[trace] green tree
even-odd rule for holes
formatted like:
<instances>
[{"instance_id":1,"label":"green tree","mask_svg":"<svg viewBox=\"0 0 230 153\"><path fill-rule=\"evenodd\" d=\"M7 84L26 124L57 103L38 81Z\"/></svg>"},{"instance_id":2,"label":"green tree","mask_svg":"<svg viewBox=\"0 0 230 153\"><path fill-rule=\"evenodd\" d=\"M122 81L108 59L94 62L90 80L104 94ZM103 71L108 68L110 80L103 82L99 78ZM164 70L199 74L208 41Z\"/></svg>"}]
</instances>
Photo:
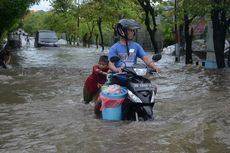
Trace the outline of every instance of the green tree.
<instances>
[{"instance_id":1,"label":"green tree","mask_svg":"<svg viewBox=\"0 0 230 153\"><path fill-rule=\"evenodd\" d=\"M184 32L186 47L186 53L185 64L191 64L193 63L192 56L192 46L193 30L194 29L190 28L191 24L193 21L198 19L201 17L205 16L205 13L206 15L208 9L208 5L207 1L199 0L193 1L195 0L178 0L179 5L178 6L178 12L174 12L178 14L180 22L184 27ZM199 5L196 4L199 3Z\"/></svg>"},{"instance_id":2,"label":"green tree","mask_svg":"<svg viewBox=\"0 0 230 153\"><path fill-rule=\"evenodd\" d=\"M75 44L76 36L77 38L79 28L78 26L76 12L76 7L73 0L54 0L51 4L53 8L52 13L51 11L52 17L49 19L47 19L47 22L51 28L60 33L65 33L66 35L66 39L67 41L70 45Z\"/></svg>"},{"instance_id":3,"label":"green tree","mask_svg":"<svg viewBox=\"0 0 230 153\"><path fill-rule=\"evenodd\" d=\"M154 10L154 6L155 4L153 3L157 1L155 0L156 1L146 0L138 0L139 3L143 9L145 13L145 23L147 30L149 33L152 44L154 48L154 52L157 53L159 52L157 43L155 39L155 36L157 29L156 19L155 18L157 14L156 13L155 8Z\"/></svg>"},{"instance_id":4,"label":"green tree","mask_svg":"<svg viewBox=\"0 0 230 153\"><path fill-rule=\"evenodd\" d=\"M173 3L163 1L165 2L160 3L157 7L158 7L158 11L160 16L160 26L158 27L162 32L163 30L164 40L164 46L168 46L173 44L175 43L174 30L174 26L175 24L173 19L174 17L174 8Z\"/></svg>"},{"instance_id":5,"label":"green tree","mask_svg":"<svg viewBox=\"0 0 230 153\"><path fill-rule=\"evenodd\" d=\"M29 7L34 4L40 1L38 0L1 0L0 3L0 39L1 41L8 31L11 30L12 26L13 28L15 24L19 22L22 17L26 14Z\"/></svg>"},{"instance_id":6,"label":"green tree","mask_svg":"<svg viewBox=\"0 0 230 153\"><path fill-rule=\"evenodd\" d=\"M102 31L100 31L100 28L102 25L103 22L103 30L109 29L107 30L110 31L111 31L112 28L115 36L114 38L116 38L116 24L120 18L132 18L138 20L140 19L140 15L139 17L138 15L142 14L140 10L141 10L140 7L136 1L126 0L94 0L93 2L97 4L96 10L96 13L98 17L97 23L101 23L97 25L101 36L101 40L103 39L102 36Z\"/></svg>"},{"instance_id":7,"label":"green tree","mask_svg":"<svg viewBox=\"0 0 230 153\"><path fill-rule=\"evenodd\" d=\"M183 18L179 18L184 21L185 30L186 48L186 64L191 63L192 63L192 53L191 49L192 43L192 31L189 32L189 28L190 24L196 16L197 17L203 16L210 17L211 15L211 19L213 24L213 39L214 47L216 58L216 60L218 68L222 68L225 67L224 54L225 40L226 36L226 32L228 28L230 25L230 17L226 17L230 15L230 1L224 0L210 0L206 1L200 0L179 0L177 1L181 4L179 7L180 9L179 14L184 17Z\"/></svg>"},{"instance_id":8,"label":"green tree","mask_svg":"<svg viewBox=\"0 0 230 153\"><path fill-rule=\"evenodd\" d=\"M57 13L65 13L71 10L74 4L74 1L72 0L54 0L51 2L51 6L52 6L54 11Z\"/></svg>"},{"instance_id":9,"label":"green tree","mask_svg":"<svg viewBox=\"0 0 230 153\"><path fill-rule=\"evenodd\" d=\"M22 23L23 21L22 27L25 31L31 34L35 34L36 31L43 29L50 29L50 28L46 21L50 18L51 14L48 12L41 11L35 12L32 11L30 12L23 18Z\"/></svg>"}]
</instances>

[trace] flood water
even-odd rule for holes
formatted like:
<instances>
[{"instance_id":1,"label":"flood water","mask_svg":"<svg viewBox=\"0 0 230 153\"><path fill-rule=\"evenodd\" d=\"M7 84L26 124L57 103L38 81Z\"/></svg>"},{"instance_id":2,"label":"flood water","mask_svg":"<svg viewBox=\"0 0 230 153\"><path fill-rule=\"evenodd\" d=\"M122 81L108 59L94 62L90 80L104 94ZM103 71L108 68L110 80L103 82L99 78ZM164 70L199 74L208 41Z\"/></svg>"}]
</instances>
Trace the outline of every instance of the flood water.
<instances>
[{"instance_id":1,"label":"flood water","mask_svg":"<svg viewBox=\"0 0 230 153\"><path fill-rule=\"evenodd\" d=\"M13 52L14 56L13 61L12 68L7 70L0 69L0 153L7 153L92 153L183 153L230 153L230 68L219 70L207 70L198 66L191 66L185 67L183 63L174 63L174 57L164 54L162 60L157 63L162 72L160 76L149 76L152 82L156 84L158 88L158 92L156 96L156 103L154 108L155 120L146 122L129 122L125 121L115 122L110 122L96 119L93 112L93 104L86 105L81 102L82 96L82 89L84 80L90 72L92 65L98 61L98 57L102 54L100 49L92 48L70 48L66 47L54 48L44 48L36 49L32 47L25 47L18 51Z\"/></svg>"}]
</instances>

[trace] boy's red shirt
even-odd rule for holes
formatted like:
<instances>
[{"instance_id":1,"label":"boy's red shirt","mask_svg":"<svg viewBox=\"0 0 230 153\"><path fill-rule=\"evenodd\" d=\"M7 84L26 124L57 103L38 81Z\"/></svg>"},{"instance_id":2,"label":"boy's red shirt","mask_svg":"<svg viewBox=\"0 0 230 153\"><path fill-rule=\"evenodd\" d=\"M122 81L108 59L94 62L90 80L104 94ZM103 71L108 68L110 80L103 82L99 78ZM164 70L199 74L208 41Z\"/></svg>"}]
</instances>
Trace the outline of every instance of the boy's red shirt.
<instances>
[{"instance_id":1,"label":"boy's red shirt","mask_svg":"<svg viewBox=\"0 0 230 153\"><path fill-rule=\"evenodd\" d=\"M106 72L108 71L108 68L104 69L100 69L98 64L95 64L93 67L92 73L89 75L85 82L85 86L89 92L93 94L97 92L99 89L98 84L104 84L106 81L106 76L100 73L101 71Z\"/></svg>"}]
</instances>

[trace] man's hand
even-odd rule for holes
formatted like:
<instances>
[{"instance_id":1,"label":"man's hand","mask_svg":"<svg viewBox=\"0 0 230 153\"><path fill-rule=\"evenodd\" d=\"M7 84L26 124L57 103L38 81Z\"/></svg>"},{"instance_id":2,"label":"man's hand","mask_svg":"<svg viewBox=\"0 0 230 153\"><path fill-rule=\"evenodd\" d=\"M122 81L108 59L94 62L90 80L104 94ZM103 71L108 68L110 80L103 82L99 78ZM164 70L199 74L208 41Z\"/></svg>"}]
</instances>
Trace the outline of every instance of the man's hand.
<instances>
[{"instance_id":1,"label":"man's hand","mask_svg":"<svg viewBox=\"0 0 230 153\"><path fill-rule=\"evenodd\" d=\"M122 72L122 68L116 68L114 64L115 63L109 62L109 68L112 72L116 72L117 73Z\"/></svg>"},{"instance_id":2,"label":"man's hand","mask_svg":"<svg viewBox=\"0 0 230 153\"><path fill-rule=\"evenodd\" d=\"M150 60L149 59L147 56L144 56L142 59L147 66L148 66L158 73L160 73L160 69L155 65L154 61Z\"/></svg>"},{"instance_id":3,"label":"man's hand","mask_svg":"<svg viewBox=\"0 0 230 153\"><path fill-rule=\"evenodd\" d=\"M155 66L154 68L157 73L160 73L160 68L159 68Z\"/></svg>"},{"instance_id":4,"label":"man's hand","mask_svg":"<svg viewBox=\"0 0 230 153\"><path fill-rule=\"evenodd\" d=\"M122 71L122 67L118 67L120 68L116 68L116 72L119 73L123 72Z\"/></svg>"}]
</instances>

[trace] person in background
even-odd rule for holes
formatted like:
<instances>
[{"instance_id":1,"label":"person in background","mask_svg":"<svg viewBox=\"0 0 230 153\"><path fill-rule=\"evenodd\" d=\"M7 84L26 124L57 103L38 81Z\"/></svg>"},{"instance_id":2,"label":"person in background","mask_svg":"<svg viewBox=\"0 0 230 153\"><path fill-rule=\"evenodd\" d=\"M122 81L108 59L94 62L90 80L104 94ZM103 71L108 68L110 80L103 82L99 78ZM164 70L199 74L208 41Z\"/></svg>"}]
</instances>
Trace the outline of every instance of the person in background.
<instances>
[{"instance_id":1,"label":"person in background","mask_svg":"<svg viewBox=\"0 0 230 153\"><path fill-rule=\"evenodd\" d=\"M26 35L26 36L25 40L27 45L31 44L30 43L29 35Z\"/></svg>"},{"instance_id":2,"label":"person in background","mask_svg":"<svg viewBox=\"0 0 230 153\"><path fill-rule=\"evenodd\" d=\"M87 78L84 84L83 93L83 99L86 104L90 102L91 101L96 101L100 92L101 87L106 81L106 76L109 69L108 70L108 65L109 61L108 60L108 56L104 55L103 55L101 56L100 56L98 64L95 64L93 67L92 72Z\"/></svg>"},{"instance_id":3,"label":"person in background","mask_svg":"<svg viewBox=\"0 0 230 153\"><path fill-rule=\"evenodd\" d=\"M140 27L138 23L135 20L131 19L121 19L117 24L117 32L120 37L120 41L116 42L110 49L108 55L110 61L109 62L109 69L114 72L121 72L122 70L121 63L124 62L127 67L131 66L137 62L137 57L141 58L147 66L148 66L154 70L159 74L160 70L155 64L152 60L149 59L141 45L133 41L135 34ZM122 62L118 61L119 62L111 62L111 58L118 56L119 58Z\"/></svg>"},{"instance_id":4,"label":"person in background","mask_svg":"<svg viewBox=\"0 0 230 153\"><path fill-rule=\"evenodd\" d=\"M4 50L0 52L0 66L3 68L7 69L7 65L10 64L11 60L11 48L8 46L7 46L3 49Z\"/></svg>"}]
</instances>

